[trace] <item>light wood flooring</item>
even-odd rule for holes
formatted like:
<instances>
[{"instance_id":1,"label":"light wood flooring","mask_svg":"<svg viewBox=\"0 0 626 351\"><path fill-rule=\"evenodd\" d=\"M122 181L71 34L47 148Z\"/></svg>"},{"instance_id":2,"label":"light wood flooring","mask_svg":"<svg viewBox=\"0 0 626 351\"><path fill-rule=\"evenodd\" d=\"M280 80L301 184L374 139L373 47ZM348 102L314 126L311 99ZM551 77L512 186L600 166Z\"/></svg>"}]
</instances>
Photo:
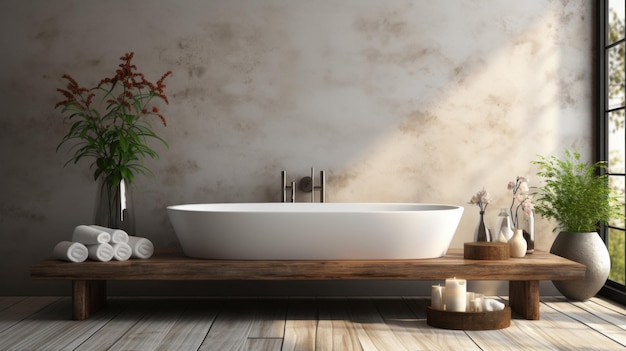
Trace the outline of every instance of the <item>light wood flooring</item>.
<instances>
[{"instance_id":1,"label":"light wood flooring","mask_svg":"<svg viewBox=\"0 0 626 351\"><path fill-rule=\"evenodd\" d=\"M515 316L509 328L492 331L456 331L432 328L426 324L426 306L430 303L427 298L408 297L400 298L159 298L111 297L105 311L85 321L71 321L71 300L67 297L0 297L0 350L126 350L338 350L342 351L359 350L535 350L626 350L626 307L596 297L586 302L569 302L561 297L542 297L540 321L528 321Z\"/></svg>"}]
</instances>

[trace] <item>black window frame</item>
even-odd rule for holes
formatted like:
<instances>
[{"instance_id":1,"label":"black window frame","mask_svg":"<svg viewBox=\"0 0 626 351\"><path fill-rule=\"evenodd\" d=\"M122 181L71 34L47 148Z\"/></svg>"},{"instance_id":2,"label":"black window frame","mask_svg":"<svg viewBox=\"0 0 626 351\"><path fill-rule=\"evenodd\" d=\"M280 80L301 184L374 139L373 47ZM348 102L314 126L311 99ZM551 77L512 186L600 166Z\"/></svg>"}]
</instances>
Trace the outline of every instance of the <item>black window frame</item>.
<instances>
[{"instance_id":1,"label":"black window frame","mask_svg":"<svg viewBox=\"0 0 626 351\"><path fill-rule=\"evenodd\" d=\"M596 0L596 23L595 27L597 31L596 40L596 54L595 72L597 91L594 104L597 108L596 112L597 132L597 150L596 154L597 160L609 160L609 125L608 118L610 112L625 108L621 107L609 109L608 98L608 91L607 87L608 83L607 76L609 67L608 62L608 49L624 43L623 39L607 45L609 18L609 0ZM621 284L612 280L608 280L599 293L599 294L622 304L626 305L626 285ZM608 226L604 226L599 229L599 234L608 246L609 234L608 236L609 229L623 231L625 229ZM609 176L623 176L626 180L626 174L620 173L609 173Z\"/></svg>"}]
</instances>

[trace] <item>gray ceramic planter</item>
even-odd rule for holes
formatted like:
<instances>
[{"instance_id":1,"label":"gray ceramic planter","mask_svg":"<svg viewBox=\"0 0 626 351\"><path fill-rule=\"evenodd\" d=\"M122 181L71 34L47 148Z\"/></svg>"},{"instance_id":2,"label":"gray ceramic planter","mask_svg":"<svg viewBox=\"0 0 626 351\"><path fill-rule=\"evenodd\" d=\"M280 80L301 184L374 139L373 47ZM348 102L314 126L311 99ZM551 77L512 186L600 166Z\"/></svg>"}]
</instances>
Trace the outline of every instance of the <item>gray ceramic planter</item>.
<instances>
[{"instance_id":1,"label":"gray ceramic planter","mask_svg":"<svg viewBox=\"0 0 626 351\"><path fill-rule=\"evenodd\" d=\"M565 297L575 300L586 300L592 297L602 288L605 283L610 271L610 258L607 247L596 232L583 233L561 232L557 237L552 246L550 252L557 255L586 265L586 277L582 280L558 281L553 281L554 285Z\"/></svg>"}]
</instances>

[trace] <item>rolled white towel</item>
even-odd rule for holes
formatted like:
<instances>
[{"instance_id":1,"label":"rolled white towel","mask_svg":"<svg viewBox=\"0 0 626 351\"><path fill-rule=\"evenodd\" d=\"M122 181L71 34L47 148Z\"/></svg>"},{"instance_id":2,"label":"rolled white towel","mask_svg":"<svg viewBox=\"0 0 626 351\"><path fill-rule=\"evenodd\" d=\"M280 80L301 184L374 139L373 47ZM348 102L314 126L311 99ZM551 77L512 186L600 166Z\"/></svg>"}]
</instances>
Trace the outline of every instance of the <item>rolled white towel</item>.
<instances>
[{"instance_id":1,"label":"rolled white towel","mask_svg":"<svg viewBox=\"0 0 626 351\"><path fill-rule=\"evenodd\" d=\"M72 239L73 242L78 242L87 245L106 243L109 243L111 239L111 235L108 233L86 225L80 225L74 228Z\"/></svg>"},{"instance_id":2,"label":"rolled white towel","mask_svg":"<svg viewBox=\"0 0 626 351\"><path fill-rule=\"evenodd\" d=\"M113 243L111 245L114 251L113 259L119 261L124 261L128 260L131 256L132 254L132 250L130 246L126 243Z\"/></svg>"},{"instance_id":3,"label":"rolled white towel","mask_svg":"<svg viewBox=\"0 0 626 351\"><path fill-rule=\"evenodd\" d=\"M90 225L90 227L94 228L101 231L109 233L111 237L110 242L113 243L128 243L128 235L124 230L120 229L114 229L97 225Z\"/></svg>"},{"instance_id":4,"label":"rolled white towel","mask_svg":"<svg viewBox=\"0 0 626 351\"><path fill-rule=\"evenodd\" d=\"M492 311L499 311L504 310L505 306L505 304L494 299L490 299L484 298L483 297L482 302L483 311L489 312Z\"/></svg>"},{"instance_id":5,"label":"rolled white towel","mask_svg":"<svg viewBox=\"0 0 626 351\"><path fill-rule=\"evenodd\" d=\"M68 261L73 262L81 262L85 261L88 257L88 250L86 246L80 243L76 242L64 241L60 241L54 248L53 253L54 257L60 260Z\"/></svg>"},{"instance_id":6,"label":"rolled white towel","mask_svg":"<svg viewBox=\"0 0 626 351\"><path fill-rule=\"evenodd\" d=\"M147 259L151 257L154 252L154 248L153 243L149 240L145 238L134 236L129 236L129 240L128 244L129 244L132 250L132 257L135 258Z\"/></svg>"},{"instance_id":7,"label":"rolled white towel","mask_svg":"<svg viewBox=\"0 0 626 351\"><path fill-rule=\"evenodd\" d=\"M114 255L114 249L110 244L106 243L87 245L87 247L89 254L89 259L97 261L106 262L110 261Z\"/></svg>"}]
</instances>

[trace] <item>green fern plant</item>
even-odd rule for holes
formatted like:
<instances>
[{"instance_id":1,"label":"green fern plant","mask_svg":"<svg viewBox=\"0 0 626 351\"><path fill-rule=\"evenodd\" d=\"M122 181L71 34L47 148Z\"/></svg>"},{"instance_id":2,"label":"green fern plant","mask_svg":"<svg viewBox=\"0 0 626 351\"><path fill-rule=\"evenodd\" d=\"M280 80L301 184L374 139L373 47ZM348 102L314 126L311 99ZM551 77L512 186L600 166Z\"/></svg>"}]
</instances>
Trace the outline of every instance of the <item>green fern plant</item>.
<instances>
[{"instance_id":1,"label":"green fern plant","mask_svg":"<svg viewBox=\"0 0 626 351\"><path fill-rule=\"evenodd\" d=\"M545 185L539 188L538 196L534 210L545 218L555 219L559 225L554 231L560 230L567 232L593 232L597 230L599 224L606 224L612 219L623 218L623 208L615 191L611 189L608 183L607 164L603 160L592 164L580 161L580 154L578 150L571 151L567 150L565 159L559 159L553 156L548 158L539 155L539 160L531 162L539 167L537 175L545 179Z\"/></svg>"}]
</instances>

